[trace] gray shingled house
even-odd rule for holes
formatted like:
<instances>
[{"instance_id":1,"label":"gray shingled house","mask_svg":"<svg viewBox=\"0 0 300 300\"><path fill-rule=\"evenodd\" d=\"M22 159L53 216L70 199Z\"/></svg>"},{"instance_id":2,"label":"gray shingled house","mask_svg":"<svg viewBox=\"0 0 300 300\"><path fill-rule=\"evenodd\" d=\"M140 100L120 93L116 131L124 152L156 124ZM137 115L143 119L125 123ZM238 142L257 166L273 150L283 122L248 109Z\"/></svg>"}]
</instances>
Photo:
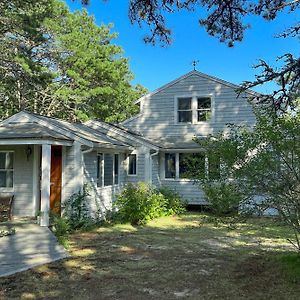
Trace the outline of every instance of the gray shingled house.
<instances>
[{"instance_id":1,"label":"gray shingled house","mask_svg":"<svg viewBox=\"0 0 300 300\"><path fill-rule=\"evenodd\" d=\"M104 213L112 208L112 201L123 185L129 182L145 181L158 186L167 186L177 191L191 204L206 204L201 191L191 180L185 178L186 167L184 157L191 155L198 155L204 164L198 167L208 174L211 168L218 168L215 163L211 164L207 153L203 153L197 144L192 141L193 136L203 137L209 134L227 130L226 123L242 123L253 127L255 119L252 109L246 98L255 94L251 90L237 99L236 90L238 86L197 71L193 71L144 96L136 102L140 107L140 113L119 125L115 125L93 120L83 123L72 123L27 112L18 113L0 123L0 194L14 194L13 214L17 216L35 216L40 213L41 225L47 226L49 222L49 213L51 209L59 211L62 202L81 189L86 182L90 187L90 213Z\"/></svg>"}]
</instances>

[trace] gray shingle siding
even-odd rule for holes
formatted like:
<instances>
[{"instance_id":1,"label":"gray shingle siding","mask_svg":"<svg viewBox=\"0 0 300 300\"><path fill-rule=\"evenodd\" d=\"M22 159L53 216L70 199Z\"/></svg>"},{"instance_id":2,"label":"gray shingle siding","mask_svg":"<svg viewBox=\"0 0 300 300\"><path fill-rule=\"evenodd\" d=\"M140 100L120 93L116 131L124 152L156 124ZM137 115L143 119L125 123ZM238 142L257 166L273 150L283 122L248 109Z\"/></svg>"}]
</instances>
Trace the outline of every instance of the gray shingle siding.
<instances>
[{"instance_id":1,"label":"gray shingle siding","mask_svg":"<svg viewBox=\"0 0 300 300\"><path fill-rule=\"evenodd\" d=\"M1 194L14 194L15 198L14 199L13 214L17 216L34 216L36 208L34 207L33 196L33 155L30 155L27 160L26 150L28 146L26 145L22 145L18 146L0 146L0 151L6 150L7 151L14 151L14 183L13 190L6 192L0 191Z\"/></svg>"},{"instance_id":2,"label":"gray shingle siding","mask_svg":"<svg viewBox=\"0 0 300 300\"><path fill-rule=\"evenodd\" d=\"M190 144L193 136L205 136L219 132L226 132L228 123L243 124L250 126L255 125L255 116L250 105L244 95L238 98L234 87L220 83L203 76L193 74L168 87L142 99L141 104L142 109L140 114L136 117L124 122L124 126L132 130L139 132L144 136L163 148L168 144L161 140L168 138L175 141L171 148L183 149L182 143ZM212 95L212 109L214 113L210 121L197 124L176 124L175 119L176 114L175 101L175 97L186 96L202 96ZM166 180L160 177L160 157L154 157L152 164L152 180L153 184L158 185L167 186L179 192L184 199L188 200L190 204L202 204L206 203L201 189L191 181L174 179ZM176 140L178 140L178 144L176 146Z\"/></svg>"}]
</instances>

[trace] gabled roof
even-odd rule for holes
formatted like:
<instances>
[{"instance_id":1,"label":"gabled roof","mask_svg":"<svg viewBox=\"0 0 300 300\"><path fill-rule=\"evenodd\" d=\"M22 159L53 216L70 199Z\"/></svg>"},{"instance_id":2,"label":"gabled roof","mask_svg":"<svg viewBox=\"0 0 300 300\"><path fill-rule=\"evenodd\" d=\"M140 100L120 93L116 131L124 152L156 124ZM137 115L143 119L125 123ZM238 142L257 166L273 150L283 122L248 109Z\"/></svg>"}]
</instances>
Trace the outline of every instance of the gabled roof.
<instances>
[{"instance_id":1,"label":"gabled roof","mask_svg":"<svg viewBox=\"0 0 300 300\"><path fill-rule=\"evenodd\" d=\"M0 139L24 139L28 138L33 139L52 139L62 141L73 141L66 136L39 124L35 122L31 123L15 123L11 123L4 125L0 126Z\"/></svg>"},{"instance_id":2,"label":"gabled roof","mask_svg":"<svg viewBox=\"0 0 300 300\"><path fill-rule=\"evenodd\" d=\"M182 80L194 75L196 75L200 77L205 78L209 80L214 81L220 84L230 87L234 89L238 89L242 87L241 86L236 84L231 83L222 79L200 72L196 70L192 70L186 74L170 82L147 94L138 99L135 103L139 103L142 100L149 97L154 95L172 86ZM256 92L252 90L246 90L245 92L252 95L253 96L261 96L261 94Z\"/></svg>"},{"instance_id":3,"label":"gabled roof","mask_svg":"<svg viewBox=\"0 0 300 300\"><path fill-rule=\"evenodd\" d=\"M91 147L118 148L124 148L129 149L130 145L122 141L108 136L81 123L72 123L58 119L39 115L31 112L24 111L14 115L7 119L0 122L0 139L26 138L37 139L56 139L68 141L72 141L76 140L86 146Z\"/></svg>"}]
</instances>

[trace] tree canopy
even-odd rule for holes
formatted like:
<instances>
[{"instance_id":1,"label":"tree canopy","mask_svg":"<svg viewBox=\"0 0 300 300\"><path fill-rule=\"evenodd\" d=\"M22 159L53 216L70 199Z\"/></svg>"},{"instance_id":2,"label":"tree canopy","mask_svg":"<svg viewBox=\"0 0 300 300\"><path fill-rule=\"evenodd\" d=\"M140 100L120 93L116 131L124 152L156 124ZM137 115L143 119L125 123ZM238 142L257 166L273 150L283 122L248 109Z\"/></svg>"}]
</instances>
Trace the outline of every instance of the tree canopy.
<instances>
[{"instance_id":1,"label":"tree canopy","mask_svg":"<svg viewBox=\"0 0 300 300\"><path fill-rule=\"evenodd\" d=\"M27 110L46 115L59 117L71 120L84 120L92 117L113 122L124 120L137 111L133 102L146 91L141 85L134 86L130 83L134 77L129 68L128 60L123 55L123 49L112 42L118 35L112 31L113 24L97 26L94 18L89 16L85 10L71 13L63 3L59 1L38 0L34 3L27 1L14 0L1 2L0 23L0 94L1 98L0 111L3 118L21 110Z\"/></svg>"}]
</instances>

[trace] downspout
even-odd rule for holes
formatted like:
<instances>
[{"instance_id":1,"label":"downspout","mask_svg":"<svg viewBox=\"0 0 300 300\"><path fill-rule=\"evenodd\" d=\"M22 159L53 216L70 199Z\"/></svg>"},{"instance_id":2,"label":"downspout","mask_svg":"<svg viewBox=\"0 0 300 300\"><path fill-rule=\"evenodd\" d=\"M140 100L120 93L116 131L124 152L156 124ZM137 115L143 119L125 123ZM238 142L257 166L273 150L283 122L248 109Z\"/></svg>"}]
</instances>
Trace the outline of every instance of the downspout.
<instances>
[{"instance_id":1,"label":"downspout","mask_svg":"<svg viewBox=\"0 0 300 300\"><path fill-rule=\"evenodd\" d=\"M158 155L159 151L160 150L156 150L154 153L150 154L150 166L149 170L150 174L149 173L150 180L150 184L152 184L152 170L153 166L152 161L153 163L152 158L157 155Z\"/></svg>"}]
</instances>

